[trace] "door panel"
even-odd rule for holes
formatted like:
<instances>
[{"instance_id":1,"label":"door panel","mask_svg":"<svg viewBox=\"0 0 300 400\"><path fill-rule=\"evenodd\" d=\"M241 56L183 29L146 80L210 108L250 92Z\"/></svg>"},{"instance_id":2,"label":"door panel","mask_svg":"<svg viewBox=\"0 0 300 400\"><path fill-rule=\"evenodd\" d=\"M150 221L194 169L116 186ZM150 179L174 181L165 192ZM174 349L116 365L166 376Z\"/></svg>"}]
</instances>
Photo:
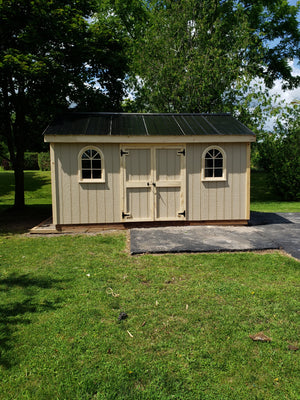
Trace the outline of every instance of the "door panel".
<instances>
[{"instance_id":1,"label":"door panel","mask_svg":"<svg viewBox=\"0 0 300 400\"><path fill-rule=\"evenodd\" d=\"M169 181L180 180L181 176L181 157L177 154L180 149L176 149L170 148L172 149L156 149L156 182L161 181Z\"/></svg>"},{"instance_id":2,"label":"door panel","mask_svg":"<svg viewBox=\"0 0 300 400\"><path fill-rule=\"evenodd\" d=\"M151 211L152 213L152 208L150 203L151 195L151 187L145 188L127 188L126 195L127 211L130 215L130 218L134 220L151 220L152 218Z\"/></svg>"},{"instance_id":3,"label":"door panel","mask_svg":"<svg viewBox=\"0 0 300 400\"><path fill-rule=\"evenodd\" d=\"M179 219L178 214L180 211L180 187L163 187L161 188L157 187L156 200L157 205L156 210L156 220L174 220Z\"/></svg>"},{"instance_id":4,"label":"door panel","mask_svg":"<svg viewBox=\"0 0 300 400\"><path fill-rule=\"evenodd\" d=\"M149 182L151 178L151 153L150 149L131 149L126 151L129 153L125 156L126 158L126 182Z\"/></svg>"}]
</instances>

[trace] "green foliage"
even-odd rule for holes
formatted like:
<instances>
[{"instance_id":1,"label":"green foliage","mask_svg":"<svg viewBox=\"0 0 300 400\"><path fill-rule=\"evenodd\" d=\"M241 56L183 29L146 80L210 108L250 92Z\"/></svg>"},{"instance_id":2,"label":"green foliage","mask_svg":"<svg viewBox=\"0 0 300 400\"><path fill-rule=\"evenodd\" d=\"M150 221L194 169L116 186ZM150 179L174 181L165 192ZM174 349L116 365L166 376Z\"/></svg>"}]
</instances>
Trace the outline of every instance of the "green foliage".
<instances>
[{"instance_id":1,"label":"green foliage","mask_svg":"<svg viewBox=\"0 0 300 400\"><path fill-rule=\"evenodd\" d=\"M36 152L25 152L24 155L24 170L39 170L38 155L38 153Z\"/></svg>"},{"instance_id":2,"label":"green foliage","mask_svg":"<svg viewBox=\"0 0 300 400\"><path fill-rule=\"evenodd\" d=\"M24 203L23 171L24 167L24 150L36 147L42 142L41 133L55 114L66 109L72 104L76 103L78 109L97 111L108 107L112 110L119 110L124 90L123 81L127 67L126 59L123 49L123 42L107 27L95 22L92 17L98 8L97 2L93 0L73 0L63 3L59 0L45 1L36 0L28 1L9 0L0 3L0 34L1 38L0 63L0 142L4 141L7 145L11 162L16 173L16 206L22 207Z\"/></svg>"},{"instance_id":3,"label":"green foliage","mask_svg":"<svg viewBox=\"0 0 300 400\"><path fill-rule=\"evenodd\" d=\"M274 134L265 134L261 143L259 142L260 164L269 174L270 182L283 199L288 200L300 200L300 124L299 109L291 116L287 128L281 123L278 124Z\"/></svg>"},{"instance_id":4,"label":"green foliage","mask_svg":"<svg viewBox=\"0 0 300 400\"><path fill-rule=\"evenodd\" d=\"M252 211L267 212L300 212L300 202L294 201L283 201L282 196L278 193L277 189L272 181L270 173L265 171L259 170L252 170L251 173L251 190L250 188L251 202L250 206Z\"/></svg>"},{"instance_id":5,"label":"green foliage","mask_svg":"<svg viewBox=\"0 0 300 400\"><path fill-rule=\"evenodd\" d=\"M64 399L68 400L99 399L162 399L240 400L251 399L278 400L283 398L297 400L299 391L299 360L296 353L288 349L289 344L297 346L299 318L299 262L279 254L191 254L132 257L126 253L126 234L104 234L93 236L70 236L35 238L16 236L1 238L0 315L1 348L0 369L0 391L3 399ZM271 344L254 342L248 336L263 330L272 340ZM128 314L127 320L117 321L121 310Z\"/></svg>"},{"instance_id":6,"label":"green foliage","mask_svg":"<svg viewBox=\"0 0 300 400\"><path fill-rule=\"evenodd\" d=\"M251 102L251 112L255 106L256 120L264 106L257 104L257 100L267 102L265 89L249 89L249 85L253 78L259 78L264 85L271 87L276 79L281 78L285 87L296 87L299 83L299 78L292 75L288 60L298 55L300 35L298 27L297 16L300 5L290 7L285 0L261 0L253 2L232 0L228 1L205 0L200 2L195 0L172 1L168 0L158 1L138 1L122 2L115 0L108 0L104 3L109 4L111 11L110 15L127 31L131 62L131 84L136 96L135 101L125 103L126 109L134 111L187 112L234 111L244 120L243 112L247 114L247 103ZM143 10L140 15L135 11L139 8Z\"/></svg>"},{"instance_id":7,"label":"green foliage","mask_svg":"<svg viewBox=\"0 0 300 400\"><path fill-rule=\"evenodd\" d=\"M38 161L39 169L42 171L50 171L50 153L48 152L43 152L38 154Z\"/></svg>"}]
</instances>

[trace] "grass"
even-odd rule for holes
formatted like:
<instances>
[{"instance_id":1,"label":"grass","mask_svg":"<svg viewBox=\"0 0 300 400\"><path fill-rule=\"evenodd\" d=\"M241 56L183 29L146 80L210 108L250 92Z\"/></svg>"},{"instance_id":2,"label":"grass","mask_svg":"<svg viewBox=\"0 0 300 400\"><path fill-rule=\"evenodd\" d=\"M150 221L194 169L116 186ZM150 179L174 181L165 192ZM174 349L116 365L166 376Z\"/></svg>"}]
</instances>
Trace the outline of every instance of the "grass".
<instances>
[{"instance_id":1,"label":"grass","mask_svg":"<svg viewBox=\"0 0 300 400\"><path fill-rule=\"evenodd\" d=\"M300 390L298 353L288 349L289 344L298 346L299 308L299 262L278 253L268 254L192 254L130 257L126 250L126 237L123 233L92 236L71 236L44 238L33 238L14 236L0 238L1 259L0 294L1 319L0 324L0 387L1 399L173 399L298 399ZM248 335L263 331L273 339L271 343L253 342ZM129 315L127 319L118 321L121 310Z\"/></svg>"},{"instance_id":2,"label":"grass","mask_svg":"<svg viewBox=\"0 0 300 400\"><path fill-rule=\"evenodd\" d=\"M0 173L0 221L2 233L0 240L0 398L4 400L54 400L141 399L260 400L299 400L299 353L289 349L288 345L299 346L299 262L280 253L188 254L131 257L126 250L127 238L125 233L85 236L30 237L8 233L24 231L24 226L12 229L17 222L44 216L50 212L50 173L27 171L25 177L27 208L25 214L16 214L8 209L13 203L12 173ZM284 211L293 211L294 204L281 202L264 188L265 176L259 173L252 173L252 186L253 206L262 211L279 211L281 203ZM270 343L253 342L248 336L261 331L273 339ZM129 317L124 320L118 321L119 312L126 312Z\"/></svg>"},{"instance_id":3,"label":"grass","mask_svg":"<svg viewBox=\"0 0 300 400\"><path fill-rule=\"evenodd\" d=\"M24 174L25 198L25 203L31 205L51 205L51 177L50 172L46 171L25 171ZM13 171L0 171L0 207L3 209L14 205L14 175Z\"/></svg>"}]
</instances>

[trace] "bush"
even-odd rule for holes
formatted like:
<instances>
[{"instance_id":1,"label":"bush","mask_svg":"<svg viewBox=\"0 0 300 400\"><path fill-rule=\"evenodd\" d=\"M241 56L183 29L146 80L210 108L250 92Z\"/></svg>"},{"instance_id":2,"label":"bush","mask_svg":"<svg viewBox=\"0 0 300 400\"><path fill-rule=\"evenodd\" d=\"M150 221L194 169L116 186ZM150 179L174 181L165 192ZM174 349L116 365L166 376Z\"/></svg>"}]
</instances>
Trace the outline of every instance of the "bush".
<instances>
[{"instance_id":1,"label":"bush","mask_svg":"<svg viewBox=\"0 0 300 400\"><path fill-rule=\"evenodd\" d=\"M285 200L300 200L300 132L297 130L286 135L266 135L263 142L260 145L260 165L269 173L270 179L270 183L281 196Z\"/></svg>"},{"instance_id":2,"label":"bush","mask_svg":"<svg viewBox=\"0 0 300 400\"><path fill-rule=\"evenodd\" d=\"M42 171L50 171L50 153L48 152L43 152L38 154L38 161L39 169Z\"/></svg>"},{"instance_id":3,"label":"bush","mask_svg":"<svg viewBox=\"0 0 300 400\"><path fill-rule=\"evenodd\" d=\"M25 152L24 157L24 170L39 170L38 157L38 153L36 152Z\"/></svg>"},{"instance_id":4,"label":"bush","mask_svg":"<svg viewBox=\"0 0 300 400\"><path fill-rule=\"evenodd\" d=\"M5 171L8 170L12 169L11 168L10 163L7 159L2 159L1 165Z\"/></svg>"}]
</instances>

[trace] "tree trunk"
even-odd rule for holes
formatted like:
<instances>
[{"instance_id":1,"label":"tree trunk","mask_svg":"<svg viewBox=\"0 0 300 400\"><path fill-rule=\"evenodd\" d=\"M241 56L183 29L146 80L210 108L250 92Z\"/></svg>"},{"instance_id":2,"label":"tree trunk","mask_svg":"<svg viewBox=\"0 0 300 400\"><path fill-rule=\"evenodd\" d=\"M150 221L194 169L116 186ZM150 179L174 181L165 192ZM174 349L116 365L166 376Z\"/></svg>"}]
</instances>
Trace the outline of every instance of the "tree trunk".
<instances>
[{"instance_id":1,"label":"tree trunk","mask_svg":"<svg viewBox=\"0 0 300 400\"><path fill-rule=\"evenodd\" d=\"M15 109L16 111L15 116L14 131L14 135L15 157L13 167L14 167L15 185L15 196L14 209L23 209L25 206L24 183L24 157L25 145L24 141L25 121L25 111L26 107L24 86L23 82L19 82L18 91L16 96Z\"/></svg>"},{"instance_id":2,"label":"tree trunk","mask_svg":"<svg viewBox=\"0 0 300 400\"><path fill-rule=\"evenodd\" d=\"M14 165L15 188L15 193L14 208L20 210L18 209L23 209L25 206L24 185L24 173L23 169L24 163L24 154L18 154Z\"/></svg>"}]
</instances>

